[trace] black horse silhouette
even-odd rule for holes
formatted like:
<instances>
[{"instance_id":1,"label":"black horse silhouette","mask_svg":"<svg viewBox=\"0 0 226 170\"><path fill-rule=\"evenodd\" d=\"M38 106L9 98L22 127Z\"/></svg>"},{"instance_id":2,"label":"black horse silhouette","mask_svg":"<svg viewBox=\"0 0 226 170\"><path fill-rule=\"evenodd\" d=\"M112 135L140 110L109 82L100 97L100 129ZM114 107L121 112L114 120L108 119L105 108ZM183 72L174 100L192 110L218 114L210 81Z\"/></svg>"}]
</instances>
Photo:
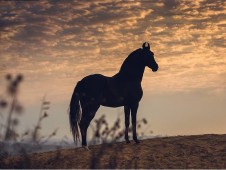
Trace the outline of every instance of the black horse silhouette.
<instances>
[{"instance_id":1,"label":"black horse silhouette","mask_svg":"<svg viewBox=\"0 0 226 170\"><path fill-rule=\"evenodd\" d=\"M77 83L71 98L69 115L70 125L74 141L75 143L79 138L79 126L82 138L82 146L87 147L87 143L86 139L87 129L92 119L94 118L95 114L100 106L117 107L124 106L125 118L125 139L127 143L130 143L128 135L129 122L130 116L130 111L132 118L133 140L137 143L139 143L136 132L136 117L138 106L143 94L141 83L144 71L146 66L152 69L153 73L158 70L158 65L154 58L154 53L150 51L150 47L149 43L145 42L142 47L134 51L126 58L121 67L118 73L111 77L107 77L100 74L95 74L85 77Z\"/></svg>"}]
</instances>

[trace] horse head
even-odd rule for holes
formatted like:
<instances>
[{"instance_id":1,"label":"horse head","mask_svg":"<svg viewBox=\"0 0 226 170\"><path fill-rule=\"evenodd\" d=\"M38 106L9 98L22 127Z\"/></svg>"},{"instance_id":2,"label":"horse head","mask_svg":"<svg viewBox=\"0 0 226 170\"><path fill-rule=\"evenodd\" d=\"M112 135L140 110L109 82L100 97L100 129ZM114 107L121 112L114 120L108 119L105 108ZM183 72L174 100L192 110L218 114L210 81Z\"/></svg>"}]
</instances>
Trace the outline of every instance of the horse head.
<instances>
[{"instance_id":1,"label":"horse head","mask_svg":"<svg viewBox=\"0 0 226 170\"><path fill-rule=\"evenodd\" d=\"M150 49L150 44L148 42L144 42L146 43L143 43L142 48L144 54L143 58L144 57L145 66L147 66L152 69L153 72L156 72L158 69L158 65L155 60L154 55L154 54Z\"/></svg>"}]
</instances>

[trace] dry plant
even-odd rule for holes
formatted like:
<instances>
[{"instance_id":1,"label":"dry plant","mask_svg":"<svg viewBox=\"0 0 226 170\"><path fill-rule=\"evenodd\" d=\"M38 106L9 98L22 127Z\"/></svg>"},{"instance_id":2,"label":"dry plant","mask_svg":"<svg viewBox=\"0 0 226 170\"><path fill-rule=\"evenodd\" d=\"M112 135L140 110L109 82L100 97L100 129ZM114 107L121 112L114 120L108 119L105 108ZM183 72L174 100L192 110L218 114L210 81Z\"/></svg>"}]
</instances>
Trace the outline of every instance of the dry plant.
<instances>
[{"instance_id":1,"label":"dry plant","mask_svg":"<svg viewBox=\"0 0 226 170\"><path fill-rule=\"evenodd\" d=\"M112 143L117 141L123 138L124 136L124 132L125 130L121 128L121 119L118 117L111 128L110 126L109 128L109 124L106 119L105 115L102 115L99 119L95 119L94 121L95 125L93 126L91 126L93 133L93 135L91 139L91 144L108 143ZM147 125L148 121L144 118L137 121L137 127L138 129L137 134L142 137L144 136L144 134L142 130L142 126ZM132 127L129 127L129 133L132 132ZM153 133L151 130L150 133Z\"/></svg>"},{"instance_id":2,"label":"dry plant","mask_svg":"<svg viewBox=\"0 0 226 170\"><path fill-rule=\"evenodd\" d=\"M47 101L44 96L42 100L41 106L39 114L39 117L37 123L34 128L34 129L31 133L31 142L34 144L38 145L43 144L47 142L53 137L56 135L57 131L57 129L54 130L51 134L46 137L47 136L42 136L40 135L41 125L42 121L48 117L48 112L47 112L50 108L50 101Z\"/></svg>"},{"instance_id":3,"label":"dry plant","mask_svg":"<svg viewBox=\"0 0 226 170\"><path fill-rule=\"evenodd\" d=\"M91 139L91 144L98 144L102 143L101 147L99 148L97 152L91 150L92 154L90 162L90 167L91 169L99 167L101 158L104 154L106 150L107 146L111 146L114 143L123 139L125 130L121 127L120 122L121 124L121 119L118 117L114 123L112 127L109 127L109 123L106 120L106 119L105 115L103 115L98 119L94 120L95 124L95 126L91 126L91 127L93 131L93 136ZM122 149L122 145L120 145L114 149L113 153L110 157L108 164L110 169L116 168L117 166L117 158L119 154ZM144 118L142 119L137 121L137 129L138 127L137 135L139 136L143 136L142 127L143 125L147 125L148 121ZM132 132L132 127L129 128L129 133ZM136 166L136 160L134 157L135 161L135 168ZM131 165L128 165L128 169L129 167Z\"/></svg>"},{"instance_id":4,"label":"dry plant","mask_svg":"<svg viewBox=\"0 0 226 170\"><path fill-rule=\"evenodd\" d=\"M21 116L23 112L23 107L19 101L18 98L19 87L24 78L22 74L18 74L14 79L11 74L7 74L5 77L7 84L6 92L7 98L0 97L0 155L0 160L9 156L15 152L18 152L24 159L22 160L20 168L24 167L29 167L29 160L28 152L32 151L35 147L40 149L43 144L48 142L51 138L55 136L57 132L57 129L47 136L42 136L40 132L41 128L42 121L48 117L48 111L50 107L50 102L43 97L39 114L39 117L37 123L33 129L28 130L21 134L17 133L17 128L19 124L19 116ZM24 141L26 143L20 143ZM32 144L32 148L31 145L29 145ZM0 163L1 166L1 160Z\"/></svg>"},{"instance_id":5,"label":"dry plant","mask_svg":"<svg viewBox=\"0 0 226 170\"><path fill-rule=\"evenodd\" d=\"M0 109L3 110L7 110L8 108L7 120L6 118L6 123L1 123L1 136L0 136L3 141L8 141L13 140L15 141L19 135L18 134L15 129L19 122L18 118L15 117L14 114L20 115L23 111L23 107L22 106L18 100L18 96L19 86L23 79L23 76L20 74L18 74L14 79L11 74L7 74L5 78L6 78L7 82L7 94L9 98L9 100L8 101L2 98L0 101ZM2 113L1 112L2 120L4 120L4 117Z\"/></svg>"}]
</instances>

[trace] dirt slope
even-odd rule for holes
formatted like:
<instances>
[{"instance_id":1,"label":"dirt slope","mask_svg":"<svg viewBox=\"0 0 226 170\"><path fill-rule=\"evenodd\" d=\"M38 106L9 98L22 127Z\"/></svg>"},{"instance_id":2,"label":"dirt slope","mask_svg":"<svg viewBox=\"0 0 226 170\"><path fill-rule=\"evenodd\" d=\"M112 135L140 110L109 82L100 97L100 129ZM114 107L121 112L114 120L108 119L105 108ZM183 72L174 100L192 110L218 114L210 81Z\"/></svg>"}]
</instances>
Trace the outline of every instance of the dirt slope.
<instances>
[{"instance_id":1,"label":"dirt slope","mask_svg":"<svg viewBox=\"0 0 226 170\"><path fill-rule=\"evenodd\" d=\"M8 158L0 161L0 168L41 168L39 169L48 168L124 168L147 168L145 169L154 168L226 168L226 135L198 135L196 136L185 136L167 137L144 140L139 144L134 144L132 141L130 144L120 143L116 143L106 146L102 145L96 146L90 146L90 151L86 151L82 148L70 149L62 149L57 151L26 155Z\"/></svg>"}]
</instances>

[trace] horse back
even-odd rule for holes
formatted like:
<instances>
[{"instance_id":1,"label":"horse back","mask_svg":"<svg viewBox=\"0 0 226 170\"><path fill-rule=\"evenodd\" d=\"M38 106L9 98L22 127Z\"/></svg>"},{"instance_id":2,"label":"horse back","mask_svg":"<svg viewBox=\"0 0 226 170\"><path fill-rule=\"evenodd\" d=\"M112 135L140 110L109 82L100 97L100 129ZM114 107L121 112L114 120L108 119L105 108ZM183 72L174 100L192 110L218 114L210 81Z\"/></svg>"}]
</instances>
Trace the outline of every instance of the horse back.
<instances>
[{"instance_id":1,"label":"horse back","mask_svg":"<svg viewBox=\"0 0 226 170\"><path fill-rule=\"evenodd\" d=\"M107 77L100 74L94 74L84 77L80 82L80 96L86 96L87 98L90 97L90 98L95 97L95 100L99 100L101 94L103 89L106 85L106 81Z\"/></svg>"}]
</instances>

